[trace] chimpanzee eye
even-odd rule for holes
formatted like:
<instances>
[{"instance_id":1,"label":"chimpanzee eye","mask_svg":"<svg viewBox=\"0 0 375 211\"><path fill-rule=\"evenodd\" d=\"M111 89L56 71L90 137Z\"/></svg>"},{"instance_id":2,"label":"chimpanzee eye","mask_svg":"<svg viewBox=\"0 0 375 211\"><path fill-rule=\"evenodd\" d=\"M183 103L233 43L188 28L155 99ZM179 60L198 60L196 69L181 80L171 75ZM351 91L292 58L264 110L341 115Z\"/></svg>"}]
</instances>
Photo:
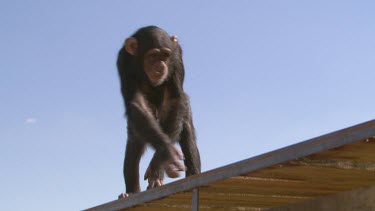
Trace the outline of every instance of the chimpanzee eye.
<instances>
[{"instance_id":1,"label":"chimpanzee eye","mask_svg":"<svg viewBox=\"0 0 375 211\"><path fill-rule=\"evenodd\" d=\"M168 59L169 58L171 54L171 50L168 48L162 48L161 51L161 55L160 55L163 59L164 60Z\"/></svg>"},{"instance_id":2,"label":"chimpanzee eye","mask_svg":"<svg viewBox=\"0 0 375 211\"><path fill-rule=\"evenodd\" d=\"M155 53L153 53L149 55L151 59L156 59L157 58L157 54Z\"/></svg>"},{"instance_id":3,"label":"chimpanzee eye","mask_svg":"<svg viewBox=\"0 0 375 211\"><path fill-rule=\"evenodd\" d=\"M163 55L164 58L167 58L171 55L167 52L164 52Z\"/></svg>"}]
</instances>

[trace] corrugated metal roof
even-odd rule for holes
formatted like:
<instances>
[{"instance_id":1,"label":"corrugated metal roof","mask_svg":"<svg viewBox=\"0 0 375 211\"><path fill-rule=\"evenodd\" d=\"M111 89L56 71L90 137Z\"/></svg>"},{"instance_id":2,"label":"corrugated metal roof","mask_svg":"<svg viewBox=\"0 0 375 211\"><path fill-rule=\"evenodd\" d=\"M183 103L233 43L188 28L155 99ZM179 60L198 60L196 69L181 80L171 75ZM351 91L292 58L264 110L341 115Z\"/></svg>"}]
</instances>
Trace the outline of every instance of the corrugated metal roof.
<instances>
[{"instance_id":1,"label":"corrugated metal roof","mask_svg":"<svg viewBox=\"0 0 375 211\"><path fill-rule=\"evenodd\" d=\"M131 210L192 210L192 189L199 188L199 210L262 210L294 203L300 202L319 197L356 189L368 186L375 185L375 120L319 137L255 157L168 184L158 188L132 195L128 198L111 202L88 210L96 211L101 210L126 210L131 207Z\"/></svg>"}]
</instances>

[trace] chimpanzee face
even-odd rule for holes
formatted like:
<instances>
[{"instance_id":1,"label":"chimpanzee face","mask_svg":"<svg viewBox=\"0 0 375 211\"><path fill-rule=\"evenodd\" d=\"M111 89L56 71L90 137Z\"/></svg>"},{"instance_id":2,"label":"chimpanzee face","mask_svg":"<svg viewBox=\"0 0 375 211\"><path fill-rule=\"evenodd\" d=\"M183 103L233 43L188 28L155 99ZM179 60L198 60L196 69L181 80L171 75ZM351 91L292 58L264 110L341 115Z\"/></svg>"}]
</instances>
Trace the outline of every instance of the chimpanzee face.
<instances>
[{"instance_id":1,"label":"chimpanzee face","mask_svg":"<svg viewBox=\"0 0 375 211\"><path fill-rule=\"evenodd\" d=\"M149 80L153 86L157 86L163 83L167 77L169 72L168 67L169 67L171 52L172 51L168 48L155 48L150 50L146 53L144 57L143 64L144 70Z\"/></svg>"},{"instance_id":2,"label":"chimpanzee face","mask_svg":"<svg viewBox=\"0 0 375 211\"><path fill-rule=\"evenodd\" d=\"M143 57L142 62L143 60L142 66L145 73L149 81L152 86L158 86L162 84L168 77L170 69L170 62L173 51L172 49L177 42L177 36L170 37L166 34L156 32L152 34L150 40L154 41L150 43L142 43L133 37L128 38L125 43L125 48L128 53L134 56L138 56ZM147 46L151 45L152 47Z\"/></svg>"}]
</instances>

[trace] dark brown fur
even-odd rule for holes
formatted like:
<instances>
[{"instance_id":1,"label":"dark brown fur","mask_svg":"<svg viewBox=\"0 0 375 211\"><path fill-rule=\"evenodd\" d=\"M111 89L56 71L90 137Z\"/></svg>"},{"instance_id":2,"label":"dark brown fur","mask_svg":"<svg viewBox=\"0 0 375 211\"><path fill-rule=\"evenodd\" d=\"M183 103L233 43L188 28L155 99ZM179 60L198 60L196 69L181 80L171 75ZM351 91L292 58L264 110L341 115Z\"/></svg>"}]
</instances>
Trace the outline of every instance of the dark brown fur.
<instances>
[{"instance_id":1,"label":"dark brown fur","mask_svg":"<svg viewBox=\"0 0 375 211\"><path fill-rule=\"evenodd\" d=\"M140 192L139 175L139 162L147 144L149 144L155 149L155 153L151 161L144 178L149 180L149 188L155 187L163 184L164 172L171 177L178 177L179 171L186 170L186 176L188 176L200 173L200 158L196 143L196 139L190 106L189 99L183 89L184 73L184 67L182 59L182 51L180 45L175 41L163 30L154 26L150 26L139 29L132 37L138 41L137 53L134 55L128 53L124 46L120 51L118 56L117 65L121 83L121 89L126 109L128 139L126 149L124 164L124 175L127 193ZM168 59L165 63L167 66L167 77L159 79L160 84L156 85L150 82L150 78L145 72L145 56L150 50L164 48L170 49L171 52ZM180 164L180 160L182 156L178 149L173 145L177 142L180 144L184 158L184 165Z\"/></svg>"}]
</instances>

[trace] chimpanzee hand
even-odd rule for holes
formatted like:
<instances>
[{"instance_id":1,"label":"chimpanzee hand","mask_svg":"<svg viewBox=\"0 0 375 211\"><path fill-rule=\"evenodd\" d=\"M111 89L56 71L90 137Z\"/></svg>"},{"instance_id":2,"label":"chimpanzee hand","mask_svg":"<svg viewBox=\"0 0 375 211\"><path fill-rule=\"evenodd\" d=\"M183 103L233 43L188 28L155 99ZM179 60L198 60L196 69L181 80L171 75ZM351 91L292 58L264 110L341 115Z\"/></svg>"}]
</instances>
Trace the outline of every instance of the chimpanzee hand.
<instances>
[{"instance_id":1,"label":"chimpanzee hand","mask_svg":"<svg viewBox=\"0 0 375 211\"><path fill-rule=\"evenodd\" d=\"M160 153L162 153L162 157L165 160L161 163L167 174L169 178L176 178L180 176L180 172L182 171L186 171L186 169L184 165L179 161L184 160L184 156L180 150L176 148L173 144L167 144L167 147Z\"/></svg>"}]
</instances>

